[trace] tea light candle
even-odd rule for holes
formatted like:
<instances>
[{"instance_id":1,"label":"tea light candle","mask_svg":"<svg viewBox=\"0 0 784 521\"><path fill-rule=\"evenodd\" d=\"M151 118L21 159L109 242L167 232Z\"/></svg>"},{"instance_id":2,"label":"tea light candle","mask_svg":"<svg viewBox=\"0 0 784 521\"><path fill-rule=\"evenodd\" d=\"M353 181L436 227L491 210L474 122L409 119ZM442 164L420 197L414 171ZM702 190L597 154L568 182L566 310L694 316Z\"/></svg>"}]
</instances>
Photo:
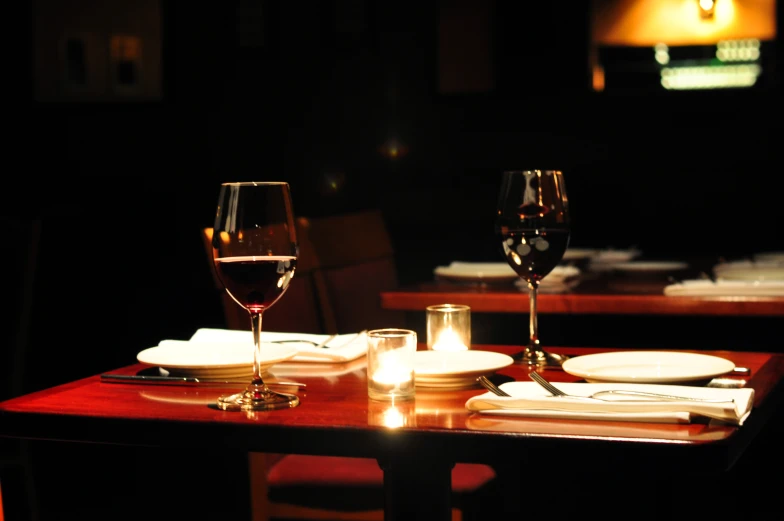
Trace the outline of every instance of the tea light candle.
<instances>
[{"instance_id":1,"label":"tea light candle","mask_svg":"<svg viewBox=\"0 0 784 521\"><path fill-rule=\"evenodd\" d=\"M372 376L372 380L380 385L399 386L403 383L407 382L411 380L411 369L404 366L398 363L394 360L386 360L382 359L377 370Z\"/></svg>"},{"instance_id":2,"label":"tea light candle","mask_svg":"<svg viewBox=\"0 0 784 521\"><path fill-rule=\"evenodd\" d=\"M371 399L386 401L413 399L415 394L414 355L417 343L415 331L391 328L372 331L368 332L368 394Z\"/></svg>"},{"instance_id":3,"label":"tea light candle","mask_svg":"<svg viewBox=\"0 0 784 521\"><path fill-rule=\"evenodd\" d=\"M446 351L464 351L469 349L461 340L460 336L450 326L445 330L441 331L436 341L432 346L431 350Z\"/></svg>"},{"instance_id":4,"label":"tea light candle","mask_svg":"<svg viewBox=\"0 0 784 521\"><path fill-rule=\"evenodd\" d=\"M444 304L426 307L427 329L427 345L429 350L450 351L464 351L470 349L471 339L470 307L465 305Z\"/></svg>"}]
</instances>

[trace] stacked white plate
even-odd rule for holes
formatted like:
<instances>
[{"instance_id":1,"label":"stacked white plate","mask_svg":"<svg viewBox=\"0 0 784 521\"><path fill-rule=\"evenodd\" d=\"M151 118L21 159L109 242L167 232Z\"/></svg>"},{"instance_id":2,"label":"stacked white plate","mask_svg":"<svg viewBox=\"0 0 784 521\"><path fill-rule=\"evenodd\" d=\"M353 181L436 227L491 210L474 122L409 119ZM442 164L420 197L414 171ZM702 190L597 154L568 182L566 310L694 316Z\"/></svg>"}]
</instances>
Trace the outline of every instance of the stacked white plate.
<instances>
[{"instance_id":1,"label":"stacked white plate","mask_svg":"<svg viewBox=\"0 0 784 521\"><path fill-rule=\"evenodd\" d=\"M480 376L488 376L514 363L513 357L500 353L478 350L458 351L417 351L414 356L415 367L415 383L417 387L448 390L471 387L477 385L476 379Z\"/></svg>"},{"instance_id":2,"label":"stacked white plate","mask_svg":"<svg viewBox=\"0 0 784 521\"><path fill-rule=\"evenodd\" d=\"M251 376L254 359L253 346L246 343L227 343L223 344L173 340L162 340L158 346L146 349L136 354L139 362L159 367L171 375L207 379L233 379ZM266 373L275 364L292 358L298 354L296 349L287 345L262 343L260 366L262 373Z\"/></svg>"}]
</instances>

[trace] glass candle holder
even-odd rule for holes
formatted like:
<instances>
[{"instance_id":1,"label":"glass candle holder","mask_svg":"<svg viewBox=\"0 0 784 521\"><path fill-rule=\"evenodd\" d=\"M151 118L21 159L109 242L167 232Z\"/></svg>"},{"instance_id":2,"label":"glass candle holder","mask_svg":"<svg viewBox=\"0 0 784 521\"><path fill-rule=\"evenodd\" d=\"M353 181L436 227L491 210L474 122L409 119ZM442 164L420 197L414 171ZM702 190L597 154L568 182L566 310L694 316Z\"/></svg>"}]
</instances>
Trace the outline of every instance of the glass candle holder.
<instances>
[{"instance_id":1,"label":"glass candle holder","mask_svg":"<svg viewBox=\"0 0 784 521\"><path fill-rule=\"evenodd\" d=\"M466 305L443 304L426 307L427 346L429 350L450 351L462 351L469 350L471 345L471 320L470 307Z\"/></svg>"},{"instance_id":2,"label":"glass candle holder","mask_svg":"<svg viewBox=\"0 0 784 521\"><path fill-rule=\"evenodd\" d=\"M368 331L367 373L368 377L368 396L372 399L386 401L398 401L414 399L415 391L414 357L417 347L417 336L415 331L404 329L389 328Z\"/></svg>"}]
</instances>

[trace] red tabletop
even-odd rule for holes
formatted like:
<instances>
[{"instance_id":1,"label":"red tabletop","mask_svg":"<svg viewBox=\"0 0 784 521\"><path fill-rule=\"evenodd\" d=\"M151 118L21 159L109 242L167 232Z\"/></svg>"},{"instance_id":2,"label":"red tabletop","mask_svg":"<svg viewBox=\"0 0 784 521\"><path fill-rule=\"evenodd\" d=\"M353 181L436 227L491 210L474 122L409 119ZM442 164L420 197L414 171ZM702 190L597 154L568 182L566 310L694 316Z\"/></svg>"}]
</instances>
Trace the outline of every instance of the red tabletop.
<instances>
[{"instance_id":1,"label":"red tabletop","mask_svg":"<svg viewBox=\"0 0 784 521\"><path fill-rule=\"evenodd\" d=\"M727 377L755 389L754 411L742 427L712 423L670 424L489 417L467 411L464 404L469 397L485 392L479 387L454 391L417 391L416 401L399 406L392 416L388 404L368 400L365 368L360 364L333 367L329 376L288 373L279 377L308 384L306 391L299 391L301 405L292 409L248 414L222 411L212 406L216 398L232 388L145 385L102 382L97 375L0 403L0 434L5 437L156 446L213 447L217 444L251 451L372 457L378 459L385 472L388 496L397 507L387 505L387 519L404 518L402 505L418 509L433 519L449 519L449 506L445 487L449 487L449 469L456 462L548 464L557 468L587 468L611 465L620 472L650 472L666 468L666 472L723 471L731 467L753 438L766 427L784 393L784 354L753 352L698 351L731 359L736 365L751 368L751 375ZM525 368L515 365L499 371L498 377L527 381ZM559 369L547 369L542 374L554 382L578 380ZM555 352L577 355L611 350L591 348L553 348ZM474 348L512 354L517 347L481 345ZM113 372L131 374L145 368L141 365L132 365ZM420 505L423 495L431 499Z\"/></svg>"}]
</instances>

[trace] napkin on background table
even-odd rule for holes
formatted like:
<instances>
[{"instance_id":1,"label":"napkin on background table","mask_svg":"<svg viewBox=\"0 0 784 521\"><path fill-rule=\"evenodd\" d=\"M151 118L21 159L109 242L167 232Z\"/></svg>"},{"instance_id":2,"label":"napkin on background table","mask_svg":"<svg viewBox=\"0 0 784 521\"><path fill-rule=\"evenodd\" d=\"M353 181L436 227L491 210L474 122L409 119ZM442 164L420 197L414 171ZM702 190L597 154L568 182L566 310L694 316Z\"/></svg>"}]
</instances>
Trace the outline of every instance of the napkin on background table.
<instances>
[{"instance_id":1,"label":"napkin on background table","mask_svg":"<svg viewBox=\"0 0 784 521\"><path fill-rule=\"evenodd\" d=\"M555 267L552 271L541 280L538 288L540 293L565 293L575 288L580 282L579 276L581 275L581 270L575 266L563 265ZM514 282L516 287L527 292L529 291L528 284L525 280L521 279Z\"/></svg>"},{"instance_id":2,"label":"napkin on background table","mask_svg":"<svg viewBox=\"0 0 784 521\"><path fill-rule=\"evenodd\" d=\"M709 296L784 296L784 281L761 281L719 280L715 282L707 279L695 279L693 280L685 280L681 282L665 286L664 291L665 296Z\"/></svg>"},{"instance_id":3,"label":"napkin on background table","mask_svg":"<svg viewBox=\"0 0 784 521\"><path fill-rule=\"evenodd\" d=\"M465 404L468 410L484 414L531 417L669 423L689 423L699 417L714 419L741 426L750 413L753 405L754 390L750 388L728 389L672 385L613 383L558 383L557 387L567 393L579 396L588 396L600 390L631 390L689 397L734 400L734 403L714 403L664 400L628 397L611 397L604 400L588 400L553 397L535 382L510 382L499 386L513 397L500 397L490 392L470 398Z\"/></svg>"},{"instance_id":4,"label":"napkin on background table","mask_svg":"<svg viewBox=\"0 0 784 521\"><path fill-rule=\"evenodd\" d=\"M350 334L338 335L328 343L329 348L318 348L308 342L298 343L294 342L283 344L297 350L298 354L287 362L328 362L339 363L353 361L367 354L367 334ZM207 328L201 328L196 331L189 341L203 343L247 343L252 346L252 333L247 331ZM320 343L327 339L329 335L261 331L262 342L271 342L281 340L306 340Z\"/></svg>"}]
</instances>

